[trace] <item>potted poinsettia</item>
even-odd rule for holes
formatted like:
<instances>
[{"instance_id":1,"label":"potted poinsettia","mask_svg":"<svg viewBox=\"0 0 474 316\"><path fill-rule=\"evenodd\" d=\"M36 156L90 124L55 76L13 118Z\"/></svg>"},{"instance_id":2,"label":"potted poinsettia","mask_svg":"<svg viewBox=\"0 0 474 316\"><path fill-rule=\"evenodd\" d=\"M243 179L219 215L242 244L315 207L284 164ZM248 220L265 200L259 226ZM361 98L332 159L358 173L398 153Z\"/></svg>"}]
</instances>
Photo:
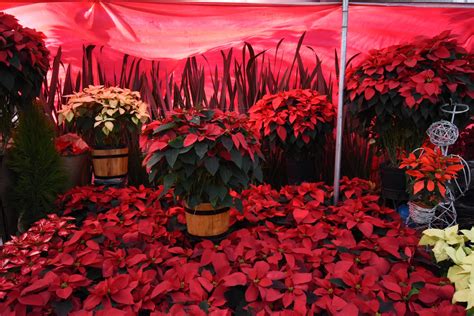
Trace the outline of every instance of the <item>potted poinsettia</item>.
<instances>
[{"instance_id":1,"label":"potted poinsettia","mask_svg":"<svg viewBox=\"0 0 474 316\"><path fill-rule=\"evenodd\" d=\"M66 122L74 126L93 148L92 155L95 179L104 179L126 177L128 169L128 156L127 137L132 133L139 131L142 124L148 120L147 104L140 99L140 92L115 87L89 86L82 91L70 96L67 102L59 112L59 122Z\"/></svg>"},{"instance_id":2,"label":"potted poinsettia","mask_svg":"<svg viewBox=\"0 0 474 316\"><path fill-rule=\"evenodd\" d=\"M438 204L446 199L449 182L457 178L457 174L463 167L458 156L444 156L439 148L434 149L427 147L423 147L422 149L414 152L403 158L399 168L406 169L406 173L409 177L408 191L410 195L409 209L410 213L410 218L417 223L422 224L429 223L434 214L435 209Z\"/></svg>"},{"instance_id":3,"label":"potted poinsettia","mask_svg":"<svg viewBox=\"0 0 474 316\"><path fill-rule=\"evenodd\" d=\"M74 133L68 133L55 138L55 145L56 149L60 155L62 164L63 165L68 177L67 188L72 188L72 187L85 185L89 183L91 178L89 163L89 155L90 149L86 142L78 135Z\"/></svg>"},{"instance_id":4,"label":"potted poinsettia","mask_svg":"<svg viewBox=\"0 0 474 316\"><path fill-rule=\"evenodd\" d=\"M38 96L44 79L49 67L49 52L44 42L45 34L20 25L15 17L6 13L0 12L0 41L2 44L0 47L0 70L2 78L0 81L0 112L5 107L9 107L10 111L14 107L29 107L34 97Z\"/></svg>"},{"instance_id":5,"label":"potted poinsettia","mask_svg":"<svg viewBox=\"0 0 474 316\"><path fill-rule=\"evenodd\" d=\"M388 156L388 162L381 168L383 196L399 200L405 190L405 174L398 168L401 152L410 152L422 145L426 130L434 122L443 119L443 113L440 109L441 105L453 101L470 105L474 96L474 77L473 54L466 51L448 31L435 37L418 39L413 42L370 51L364 60L357 66L347 70L346 103L358 122L358 130L363 136L373 139L380 152ZM469 116L465 115L456 123L461 127Z\"/></svg>"},{"instance_id":6,"label":"potted poinsettia","mask_svg":"<svg viewBox=\"0 0 474 316\"><path fill-rule=\"evenodd\" d=\"M329 101L327 95L322 95L315 91L307 89L294 89L296 90L285 91L272 95L266 95L249 109L249 121L265 142L266 149L271 152L275 146L285 152L288 177L290 183L297 183L310 180L315 180L314 159L315 153L321 152L325 142L325 136L333 130L336 114L335 106Z\"/></svg>"},{"instance_id":7,"label":"potted poinsettia","mask_svg":"<svg viewBox=\"0 0 474 316\"><path fill-rule=\"evenodd\" d=\"M254 179L261 180L262 175L259 164L262 156L258 139L250 129L246 117L233 112L225 112L215 109L197 109L193 108L188 110L177 110L161 120L155 121L145 126L140 137L140 147L145 155L143 163L149 173L150 182L157 181L164 184L164 192L174 187L174 196L184 202L186 210L187 229L190 234L203 237L218 235L227 232L229 224L229 206L241 207L241 201L232 197L230 190L239 192L248 187Z\"/></svg>"}]
</instances>

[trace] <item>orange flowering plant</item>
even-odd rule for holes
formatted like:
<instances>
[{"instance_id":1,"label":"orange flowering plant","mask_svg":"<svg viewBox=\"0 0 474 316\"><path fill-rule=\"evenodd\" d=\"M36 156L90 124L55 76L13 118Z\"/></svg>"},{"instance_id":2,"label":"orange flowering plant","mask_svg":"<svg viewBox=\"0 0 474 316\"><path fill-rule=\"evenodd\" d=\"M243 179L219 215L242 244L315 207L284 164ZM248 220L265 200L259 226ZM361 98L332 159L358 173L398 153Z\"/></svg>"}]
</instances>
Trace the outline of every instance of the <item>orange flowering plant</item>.
<instances>
[{"instance_id":1,"label":"orange flowering plant","mask_svg":"<svg viewBox=\"0 0 474 316\"><path fill-rule=\"evenodd\" d=\"M448 182L456 178L458 173L463 167L460 158L455 156L444 156L438 148L433 149L428 147L423 147L423 150L415 153L411 153L407 156L403 157L399 168L406 168L406 174L410 177L408 188L413 200L419 202L425 206L430 207L434 207L447 196L446 194Z\"/></svg>"}]
</instances>

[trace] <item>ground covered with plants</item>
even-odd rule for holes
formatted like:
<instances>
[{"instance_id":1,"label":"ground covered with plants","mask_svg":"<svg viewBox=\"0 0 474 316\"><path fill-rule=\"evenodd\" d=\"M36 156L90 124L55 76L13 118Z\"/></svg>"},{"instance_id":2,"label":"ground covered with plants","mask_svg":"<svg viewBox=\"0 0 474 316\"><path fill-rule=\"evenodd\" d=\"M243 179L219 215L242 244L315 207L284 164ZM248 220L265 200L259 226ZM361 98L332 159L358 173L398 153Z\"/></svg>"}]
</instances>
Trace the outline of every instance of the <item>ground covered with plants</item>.
<instances>
[{"instance_id":1,"label":"ground covered with plants","mask_svg":"<svg viewBox=\"0 0 474 316\"><path fill-rule=\"evenodd\" d=\"M214 243L209 240L199 241L186 237L183 208L175 204L169 193L160 199L162 189L85 187L73 189L59 200L61 215L51 215L37 222L23 235L15 237L0 250L0 314L5 315L128 315L197 315L264 314L272 312L276 315L332 314L357 315L464 315L464 307L450 304L455 289L448 280L436 274L439 269L432 265L429 254L417 246L420 237L415 231L404 226L394 210L380 206L371 183L361 180L344 178L342 182L343 201L337 206L331 206L332 188L321 183L285 186L279 192L266 185L254 186L242 193L243 213L232 210L232 227L229 236Z\"/></svg>"}]
</instances>

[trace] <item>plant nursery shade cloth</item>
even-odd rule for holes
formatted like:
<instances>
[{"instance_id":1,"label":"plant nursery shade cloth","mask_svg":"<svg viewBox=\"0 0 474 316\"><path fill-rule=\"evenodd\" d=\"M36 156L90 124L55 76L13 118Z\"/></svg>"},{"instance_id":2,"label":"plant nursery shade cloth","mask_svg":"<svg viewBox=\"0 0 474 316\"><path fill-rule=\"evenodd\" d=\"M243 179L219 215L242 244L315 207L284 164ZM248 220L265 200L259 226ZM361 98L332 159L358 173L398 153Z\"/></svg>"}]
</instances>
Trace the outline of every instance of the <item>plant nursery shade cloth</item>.
<instances>
[{"instance_id":1,"label":"plant nursery shade cloth","mask_svg":"<svg viewBox=\"0 0 474 316\"><path fill-rule=\"evenodd\" d=\"M283 38L278 54L286 64L291 64L298 39L306 31L301 54L305 62L314 64L315 57L311 47L322 61L326 77L335 70L335 50L340 47L341 9L340 4L308 4L292 5L252 4L170 3L117 1L23 2L0 2L0 9L17 17L21 24L43 32L53 57L58 47L62 47L63 61L77 67L81 66L82 46L92 44L102 51L99 57L107 66L106 71L110 73L120 70L123 53L149 60L159 60L162 69L168 73L181 70L187 57L204 54L207 60L199 59L201 63L208 63L213 66L222 64L220 51L235 47L237 54L244 42L250 43L256 52L266 50L269 57L275 54L278 42ZM348 43L348 58L357 53L363 53L372 49L409 41L421 35L433 36L450 29L469 51L474 48L474 5L427 5L419 6L397 5L350 5Z\"/></svg>"}]
</instances>

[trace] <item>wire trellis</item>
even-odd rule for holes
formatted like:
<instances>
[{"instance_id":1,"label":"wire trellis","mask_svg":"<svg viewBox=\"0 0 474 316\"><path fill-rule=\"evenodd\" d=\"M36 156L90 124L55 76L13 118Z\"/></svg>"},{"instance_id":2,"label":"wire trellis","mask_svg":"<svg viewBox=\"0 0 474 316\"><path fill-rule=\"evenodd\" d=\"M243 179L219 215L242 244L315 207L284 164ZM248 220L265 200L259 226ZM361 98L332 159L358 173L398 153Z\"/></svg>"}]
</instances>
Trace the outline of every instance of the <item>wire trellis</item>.
<instances>
[{"instance_id":1,"label":"wire trellis","mask_svg":"<svg viewBox=\"0 0 474 316\"><path fill-rule=\"evenodd\" d=\"M409 201L409 214L406 221L407 225L413 226L419 229L432 228L446 228L457 224L457 214L454 202L465 194L469 188L471 181L470 167L464 159L458 155L448 154L449 146L453 145L459 136L459 131L457 127L454 123L455 116L469 111L469 106L464 104L455 103L451 102L442 106L441 110L446 113L451 115L451 121L443 120L439 121L432 124L427 131L431 143L439 148L444 156L455 157L459 158L463 168L458 174L457 178L447 183L446 188L446 198L431 209L423 209ZM423 148L419 148L413 151L415 153L423 154Z\"/></svg>"}]
</instances>

